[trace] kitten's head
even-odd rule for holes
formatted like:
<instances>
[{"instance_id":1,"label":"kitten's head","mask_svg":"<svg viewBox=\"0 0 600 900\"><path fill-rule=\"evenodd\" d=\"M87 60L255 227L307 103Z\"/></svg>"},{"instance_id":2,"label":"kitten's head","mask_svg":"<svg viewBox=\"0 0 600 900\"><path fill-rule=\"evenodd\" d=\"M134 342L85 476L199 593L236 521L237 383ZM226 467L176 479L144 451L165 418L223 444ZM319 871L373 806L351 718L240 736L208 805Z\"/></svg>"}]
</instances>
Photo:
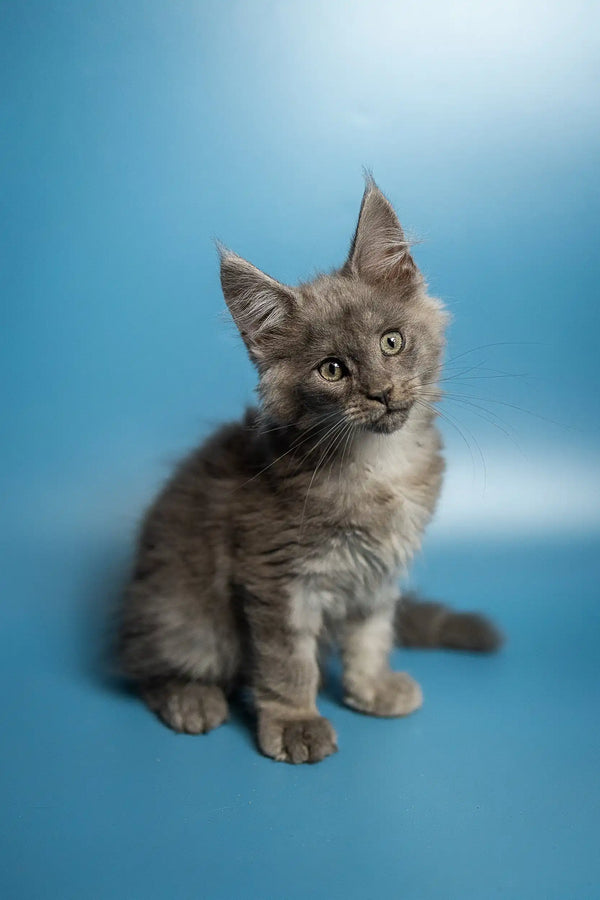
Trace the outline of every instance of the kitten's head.
<instances>
[{"instance_id":1,"label":"kitten's head","mask_svg":"<svg viewBox=\"0 0 600 900\"><path fill-rule=\"evenodd\" d=\"M260 392L266 412L278 422L304 427L341 420L378 433L392 433L405 423L422 389L430 395L439 374L447 316L438 301L427 296L423 279L410 254L408 245L394 210L372 179L368 179L349 256L341 269L295 287L284 286L229 250L221 249L221 281L226 302L260 376Z\"/></svg>"}]
</instances>

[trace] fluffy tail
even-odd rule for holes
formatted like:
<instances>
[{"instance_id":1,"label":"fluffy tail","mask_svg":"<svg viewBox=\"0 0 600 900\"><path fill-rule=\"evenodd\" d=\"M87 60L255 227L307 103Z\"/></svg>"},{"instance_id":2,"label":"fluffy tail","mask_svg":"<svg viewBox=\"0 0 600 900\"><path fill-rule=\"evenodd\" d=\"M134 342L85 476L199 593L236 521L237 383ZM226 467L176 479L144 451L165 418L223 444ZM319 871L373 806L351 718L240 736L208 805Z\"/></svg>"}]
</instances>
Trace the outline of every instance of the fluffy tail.
<instances>
[{"instance_id":1,"label":"fluffy tail","mask_svg":"<svg viewBox=\"0 0 600 900\"><path fill-rule=\"evenodd\" d=\"M407 593L398 603L395 622L396 641L399 646L430 648L438 647L483 652L493 652L501 646L504 640L503 636L493 623L481 614L470 612L457 612L441 603L421 600L413 593Z\"/></svg>"}]
</instances>

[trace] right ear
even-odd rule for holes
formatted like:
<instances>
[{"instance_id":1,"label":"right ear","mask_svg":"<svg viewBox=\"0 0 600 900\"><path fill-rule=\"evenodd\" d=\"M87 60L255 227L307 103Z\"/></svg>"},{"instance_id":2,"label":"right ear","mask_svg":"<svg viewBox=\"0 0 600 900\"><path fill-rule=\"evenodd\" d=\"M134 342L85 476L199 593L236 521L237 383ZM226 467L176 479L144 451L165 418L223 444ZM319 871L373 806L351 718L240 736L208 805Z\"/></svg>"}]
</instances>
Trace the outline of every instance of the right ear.
<instances>
[{"instance_id":1,"label":"right ear","mask_svg":"<svg viewBox=\"0 0 600 900\"><path fill-rule=\"evenodd\" d=\"M253 361L260 361L270 337L292 315L297 303L297 299L292 288L284 285L267 275L241 257L218 244L218 250L220 257L220 277L225 300Z\"/></svg>"}]
</instances>

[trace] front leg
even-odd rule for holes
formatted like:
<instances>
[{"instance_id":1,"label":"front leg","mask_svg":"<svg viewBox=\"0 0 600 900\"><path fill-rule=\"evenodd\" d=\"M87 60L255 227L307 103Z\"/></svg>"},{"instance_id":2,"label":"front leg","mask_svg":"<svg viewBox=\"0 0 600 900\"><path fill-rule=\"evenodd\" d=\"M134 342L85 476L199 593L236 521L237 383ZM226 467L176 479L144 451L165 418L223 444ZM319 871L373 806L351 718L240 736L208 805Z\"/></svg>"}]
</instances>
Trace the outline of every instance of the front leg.
<instances>
[{"instance_id":1,"label":"front leg","mask_svg":"<svg viewBox=\"0 0 600 900\"><path fill-rule=\"evenodd\" d=\"M344 672L345 704L365 713L380 716L401 716L409 714L422 705L422 695L420 687L408 674L390 671L389 656L393 642L393 627L394 605L388 604L367 616L347 620L342 628L341 641Z\"/></svg>"},{"instance_id":2,"label":"front leg","mask_svg":"<svg viewBox=\"0 0 600 900\"><path fill-rule=\"evenodd\" d=\"M258 716L258 739L261 750L266 755L280 761L299 763L320 761L337 750L336 734L329 721L319 715L316 705L319 676L317 653L317 641L321 615L295 616L279 605L273 608L262 604L249 612L254 663L253 687Z\"/></svg>"}]
</instances>

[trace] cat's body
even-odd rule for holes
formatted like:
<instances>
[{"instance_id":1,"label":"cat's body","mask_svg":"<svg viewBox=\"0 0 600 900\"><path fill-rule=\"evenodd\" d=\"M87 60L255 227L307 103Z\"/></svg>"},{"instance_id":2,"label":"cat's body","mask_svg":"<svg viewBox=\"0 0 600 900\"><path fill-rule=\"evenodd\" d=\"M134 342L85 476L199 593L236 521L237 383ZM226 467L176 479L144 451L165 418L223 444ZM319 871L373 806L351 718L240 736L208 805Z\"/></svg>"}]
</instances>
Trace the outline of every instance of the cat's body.
<instances>
[{"instance_id":1,"label":"cat's body","mask_svg":"<svg viewBox=\"0 0 600 900\"><path fill-rule=\"evenodd\" d=\"M244 421L223 427L182 464L149 511L142 530L135 573L126 597L122 631L122 660L149 705L174 729L201 733L221 723L227 715L226 693L240 680L252 686L258 714L259 744L267 755L292 762L317 761L336 749L335 732L316 710L319 644L333 639L341 646L347 703L362 711L378 715L404 715L421 705L421 690L407 674L390 672L387 660L397 628L409 643L491 649L497 639L493 628L480 617L454 614L438 604L398 603L397 580L418 547L438 498L443 468L441 445L431 404L418 398L420 389L431 399L441 364L445 316L438 301L428 298L390 205L372 182L368 184L350 256L343 270L294 289L283 287L228 251L221 254L224 295L260 374L261 409L248 411Z\"/></svg>"}]
</instances>

